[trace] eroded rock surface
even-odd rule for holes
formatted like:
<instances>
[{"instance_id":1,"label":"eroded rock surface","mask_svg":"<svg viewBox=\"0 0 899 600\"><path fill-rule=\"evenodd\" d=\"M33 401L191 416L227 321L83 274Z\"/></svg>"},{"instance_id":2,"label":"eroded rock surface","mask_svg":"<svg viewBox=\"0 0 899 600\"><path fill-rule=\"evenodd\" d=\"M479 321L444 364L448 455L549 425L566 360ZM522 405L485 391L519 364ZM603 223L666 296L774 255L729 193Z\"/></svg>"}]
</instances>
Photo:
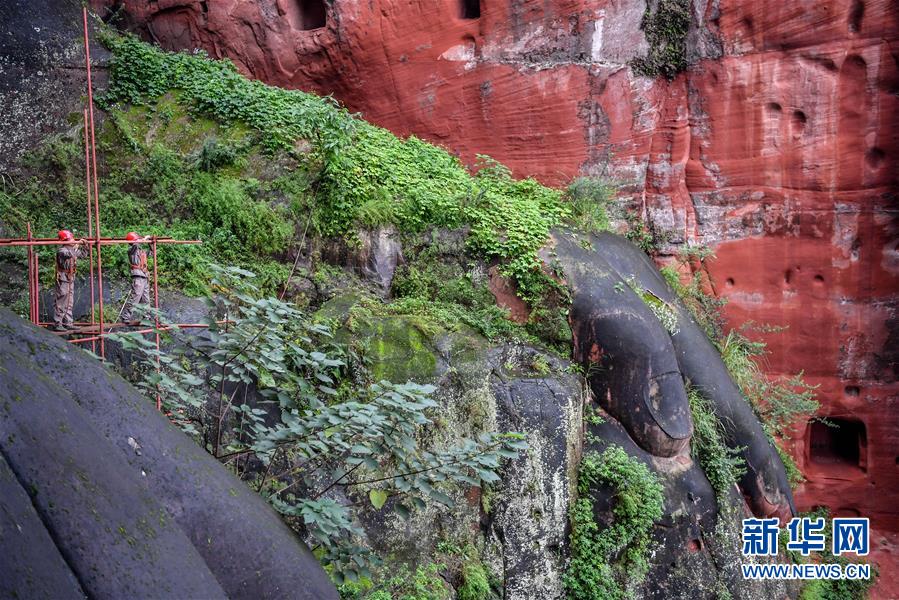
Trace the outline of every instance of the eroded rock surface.
<instances>
[{"instance_id":1,"label":"eroded rock surface","mask_svg":"<svg viewBox=\"0 0 899 600\"><path fill-rule=\"evenodd\" d=\"M324 304L317 316L343 325L336 338L361 345L375 377L435 384L441 407L426 440L440 447L488 430L525 432L530 449L503 469L502 482L487 489L456 490L453 509L433 505L406 520L388 513L363 510L361 521L370 546L397 562L428 563L442 544L472 544L509 599L564 598L563 580L569 554L569 509L574 498L581 453L615 445L647 464L665 488L663 518L652 528L648 578L635 590L639 598L716 597L726 590L735 598L782 597L796 593L782 586L743 580L740 571L739 520L752 514L790 516L793 501L780 459L704 334L683 308L676 316L678 333L672 335L630 286L629 279L678 304L650 260L631 243L613 234L590 237L557 231L543 258L560 266L573 295L570 318L575 340L575 360L588 375L586 381L569 362L524 344L492 344L463 325L451 331L402 315L372 317L353 308L363 301L359 294L339 294ZM727 444L742 449L749 473L728 491L722 504L699 465L690 456L692 421L684 387L686 379L704 390L729 426ZM616 491L598 486L591 490L599 523L609 525ZM602 423L587 422L582 411L591 393L603 416ZM697 343L694 357L686 357Z\"/></svg>"},{"instance_id":2,"label":"eroded rock surface","mask_svg":"<svg viewBox=\"0 0 899 600\"><path fill-rule=\"evenodd\" d=\"M82 96L86 96L82 4L79 0L8 0L0 4L0 132L0 173L12 170L25 152L34 148L49 134L65 130L73 125L70 114L75 112L77 124L81 124ZM108 52L96 39L96 19L90 21L91 34L94 38L91 48L95 91L105 87Z\"/></svg>"}]
</instances>

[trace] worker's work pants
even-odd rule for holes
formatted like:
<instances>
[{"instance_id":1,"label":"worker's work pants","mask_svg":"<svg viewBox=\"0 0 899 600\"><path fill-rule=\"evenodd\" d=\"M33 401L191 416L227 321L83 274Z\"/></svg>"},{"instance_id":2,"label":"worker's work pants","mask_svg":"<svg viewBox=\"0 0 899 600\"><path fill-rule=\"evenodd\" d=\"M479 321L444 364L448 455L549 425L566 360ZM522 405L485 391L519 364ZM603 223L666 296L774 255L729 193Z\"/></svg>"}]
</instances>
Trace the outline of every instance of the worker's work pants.
<instances>
[{"instance_id":1,"label":"worker's work pants","mask_svg":"<svg viewBox=\"0 0 899 600\"><path fill-rule=\"evenodd\" d=\"M57 326L71 326L73 323L74 282L75 281L64 281L58 279L55 290L54 323Z\"/></svg>"},{"instance_id":2,"label":"worker's work pants","mask_svg":"<svg viewBox=\"0 0 899 600\"><path fill-rule=\"evenodd\" d=\"M133 316L133 309L135 305L140 304L148 305L150 301L149 296L149 283L147 277L136 276L132 276L131 290L125 305L120 319L125 322L131 321Z\"/></svg>"}]
</instances>

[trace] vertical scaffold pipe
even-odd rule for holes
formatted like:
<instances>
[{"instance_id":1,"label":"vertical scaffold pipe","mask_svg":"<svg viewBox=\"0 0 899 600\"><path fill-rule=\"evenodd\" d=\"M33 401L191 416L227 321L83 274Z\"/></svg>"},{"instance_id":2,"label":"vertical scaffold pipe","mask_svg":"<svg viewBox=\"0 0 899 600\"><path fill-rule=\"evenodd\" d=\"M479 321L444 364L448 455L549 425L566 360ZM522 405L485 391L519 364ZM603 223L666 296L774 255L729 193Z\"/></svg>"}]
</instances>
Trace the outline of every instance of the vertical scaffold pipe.
<instances>
[{"instance_id":1,"label":"vertical scaffold pipe","mask_svg":"<svg viewBox=\"0 0 899 600\"><path fill-rule=\"evenodd\" d=\"M37 317L37 311L35 307L35 287L36 275L34 271L34 252L33 247L29 244L27 260L28 264L29 308L30 318L33 324L39 324L39 320ZM31 225L29 221L26 226L27 228L27 239L30 243L32 239Z\"/></svg>"},{"instance_id":2,"label":"vertical scaffold pipe","mask_svg":"<svg viewBox=\"0 0 899 600\"><path fill-rule=\"evenodd\" d=\"M90 128L90 138L94 200L94 241L97 252L97 266L99 317L100 354L101 358L105 358L104 322L104 297L102 268L101 233L99 210L99 192L96 153L95 130L91 64L88 27L88 11L86 5L83 9L83 18L85 53L87 80L89 124Z\"/></svg>"},{"instance_id":3,"label":"vertical scaffold pipe","mask_svg":"<svg viewBox=\"0 0 899 600\"><path fill-rule=\"evenodd\" d=\"M92 171L90 157L89 128L89 123L88 110L84 108L84 132L85 154L86 188L87 224L89 238L93 238L93 218L91 184L91 175ZM89 246L89 270L90 292L90 320L91 330L96 324L95 304L94 271L94 251L93 246ZM96 342L92 342L92 352L96 354Z\"/></svg>"},{"instance_id":4,"label":"vertical scaffold pipe","mask_svg":"<svg viewBox=\"0 0 899 600\"><path fill-rule=\"evenodd\" d=\"M155 311L154 315L155 327L155 339L157 355L156 360L157 373L161 372L161 365L159 353L160 351L160 338L159 329L160 325L159 318L159 303L157 257L157 238L153 235L152 242L153 272L153 285L154 305ZM157 410L161 410L161 398L159 385L157 384L156 400Z\"/></svg>"}]
</instances>

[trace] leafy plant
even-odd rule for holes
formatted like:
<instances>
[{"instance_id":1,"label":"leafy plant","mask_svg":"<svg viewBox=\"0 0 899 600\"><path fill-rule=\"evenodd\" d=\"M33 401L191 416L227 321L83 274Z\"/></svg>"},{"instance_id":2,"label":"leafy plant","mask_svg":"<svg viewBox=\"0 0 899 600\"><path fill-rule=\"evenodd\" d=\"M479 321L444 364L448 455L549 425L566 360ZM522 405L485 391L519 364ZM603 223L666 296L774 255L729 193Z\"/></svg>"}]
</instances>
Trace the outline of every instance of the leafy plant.
<instances>
[{"instance_id":1,"label":"leafy plant","mask_svg":"<svg viewBox=\"0 0 899 600\"><path fill-rule=\"evenodd\" d=\"M429 226L455 228L469 226L469 246L485 258L499 260L503 274L515 281L517 293L530 304L536 304L559 287L544 273L535 252L545 243L550 228L571 217L571 207L561 199L561 193L530 180L514 180L506 168L488 157L481 157L475 177L468 174L458 159L442 149L411 136L405 141L350 115L330 98L275 88L241 77L230 62L209 60L202 54L166 53L130 37L107 36L106 42L113 52L110 89L104 102L112 109L116 103L144 104L153 102L176 88L180 98L195 115L207 115L222 123L242 123L257 133L268 151L285 151L307 164L309 172L318 172L317 201L310 210L315 231L323 236L351 236L358 224L369 227L392 223L405 232L418 232ZM304 140L313 144L310 154L299 150Z\"/></svg>"},{"instance_id":2,"label":"leafy plant","mask_svg":"<svg viewBox=\"0 0 899 600\"><path fill-rule=\"evenodd\" d=\"M486 277L477 275L474 268L467 269L455 262L443 262L433 244L426 244L422 247L410 243L405 246L406 263L398 267L392 285L392 292L397 300L385 305L378 303L370 307L374 313L416 315L432 321L446 330L455 330L465 324L491 340L502 338L533 342L537 339L527 328L510 321L507 310L498 306L487 285Z\"/></svg>"},{"instance_id":3,"label":"leafy plant","mask_svg":"<svg viewBox=\"0 0 899 600\"><path fill-rule=\"evenodd\" d=\"M721 310L726 303L726 298L719 298L705 292L703 288L702 271L696 271L690 279L688 283L684 284L675 268L671 266L666 266L659 269L666 281L705 332L708 338L714 342L722 339L725 323Z\"/></svg>"},{"instance_id":4,"label":"leafy plant","mask_svg":"<svg viewBox=\"0 0 899 600\"><path fill-rule=\"evenodd\" d=\"M676 308L672 305L661 298L651 291L640 286L632 274L626 280L628 285L641 299L646 306L652 311L655 316L670 335L676 335L679 331L679 316ZM623 290L616 284L615 291L618 293Z\"/></svg>"},{"instance_id":5,"label":"leafy plant","mask_svg":"<svg viewBox=\"0 0 899 600\"><path fill-rule=\"evenodd\" d=\"M102 38L113 54L110 69L111 84L103 102L108 107L119 101L137 105L162 96L172 90L180 90L184 98L195 111L211 115L224 123L241 122L261 133L263 146L271 151L279 150L294 151L297 140L311 140L321 160L325 162L334 157L347 142L352 132L354 121L331 97L320 97L295 90L285 90L249 80L239 74L234 64L227 60L207 60L204 52L184 53L167 53L141 42L135 36L107 34Z\"/></svg>"},{"instance_id":6,"label":"leafy plant","mask_svg":"<svg viewBox=\"0 0 899 600\"><path fill-rule=\"evenodd\" d=\"M687 392L690 405L694 431L691 441L691 454L698 462L715 490L719 507L730 505L729 494L745 471L745 463L741 456L741 448L729 448L724 441L725 434L722 424L715 414L709 401L696 388L688 387Z\"/></svg>"},{"instance_id":7,"label":"leafy plant","mask_svg":"<svg viewBox=\"0 0 899 600\"><path fill-rule=\"evenodd\" d=\"M370 596L368 596L369 600L449 600L451 596L449 587L439 574L445 566L439 563L430 563L426 565L417 567L414 572L410 572L407 567L401 567L397 573L386 581L384 585Z\"/></svg>"},{"instance_id":8,"label":"leafy plant","mask_svg":"<svg viewBox=\"0 0 899 600\"><path fill-rule=\"evenodd\" d=\"M675 308L648 290L642 290L639 295L643 301L650 309L659 321L671 335L675 335L679 333L678 318L678 314Z\"/></svg>"},{"instance_id":9,"label":"leafy plant","mask_svg":"<svg viewBox=\"0 0 899 600\"><path fill-rule=\"evenodd\" d=\"M597 232L609 230L608 204L614 193L614 187L607 180L591 177L577 177L568 185L564 198L572 205L572 213L571 222L580 230L586 232Z\"/></svg>"},{"instance_id":10,"label":"leafy plant","mask_svg":"<svg viewBox=\"0 0 899 600\"><path fill-rule=\"evenodd\" d=\"M209 302L219 320L211 318L207 335L196 336L174 329L164 351L143 337L122 335L115 339L144 359L145 373L139 384L149 394L158 394L174 421L255 488L302 533L307 534L335 579L370 577L369 554L354 541L362 533L354 521L354 504L363 498L377 510L388 507L405 516L432 501L452 506L451 491L455 484L478 486L499 480L496 471L504 458L512 458L526 445L519 434L486 433L449 448L422 448L418 442L419 431L433 424L427 414L438 406L430 397L434 387L381 381L359 386L348 376L345 350L333 344L329 328L311 323L299 310L274 298L257 298L258 290L251 282L254 274L237 268L216 269L212 284L219 294ZM270 403L280 418L274 421L265 406ZM155 371L157 359L163 368Z\"/></svg>"},{"instance_id":11,"label":"leafy plant","mask_svg":"<svg viewBox=\"0 0 899 600\"><path fill-rule=\"evenodd\" d=\"M487 600L490 596L490 587L486 570L480 562L473 561L464 564L462 570L462 583L457 592L457 600Z\"/></svg>"},{"instance_id":12,"label":"leafy plant","mask_svg":"<svg viewBox=\"0 0 899 600\"><path fill-rule=\"evenodd\" d=\"M690 11L690 0L657 0L653 2L648 2L641 24L649 46L647 54L632 61L631 66L638 74L651 77L663 76L671 80L687 66L686 41L691 18Z\"/></svg>"},{"instance_id":13,"label":"leafy plant","mask_svg":"<svg viewBox=\"0 0 899 600\"><path fill-rule=\"evenodd\" d=\"M204 171L211 172L237 164L241 158L241 151L233 146L219 142L216 138L208 138L204 141L200 150L197 155L196 163L199 168Z\"/></svg>"},{"instance_id":14,"label":"leafy plant","mask_svg":"<svg viewBox=\"0 0 899 600\"><path fill-rule=\"evenodd\" d=\"M704 330L718 350L733 379L758 416L764 430L774 444L784 464L790 483L795 486L803 481L802 475L791 456L782 448L783 440L789 440L796 423L813 418L820 405L814 396L816 387L805 382L802 372L787 378L771 378L762 371L759 363L764 360L766 345L762 342L753 342L740 331L731 329L725 336L723 332L724 320L720 310L726 302L705 293L702 284L702 271L696 271L688 285L683 285L676 270L669 266L660 270L666 280ZM701 262L711 255L702 249L689 249L682 260L697 258ZM744 329L752 327L752 323L746 323ZM777 331L768 326L764 331Z\"/></svg>"},{"instance_id":15,"label":"leafy plant","mask_svg":"<svg viewBox=\"0 0 899 600\"><path fill-rule=\"evenodd\" d=\"M636 211L625 212L625 220L628 226L624 236L636 245L647 254L651 255L656 254L659 250L659 246L667 240L667 236L660 234L653 229L652 224L644 221Z\"/></svg>"},{"instance_id":16,"label":"leafy plant","mask_svg":"<svg viewBox=\"0 0 899 600\"><path fill-rule=\"evenodd\" d=\"M578 473L578 498L570 509L571 531L571 560L564 576L564 582L569 598L576 600L608 600L626 598L630 587L641 582L648 568L646 554L649 548L651 530L656 521L661 518L664 504L663 488L654 474L640 461L630 456L620 447L610 446L601 454L592 451L584 455ZM608 486L615 503L612 509L613 521L605 528L595 522L592 495L598 486Z\"/></svg>"},{"instance_id":17,"label":"leafy plant","mask_svg":"<svg viewBox=\"0 0 899 600\"><path fill-rule=\"evenodd\" d=\"M765 354L766 345L762 342L753 342L737 330L731 330L718 345L721 355L734 380L761 417L764 427L769 434L783 439L790 437L792 427L798 420L807 418L818 410L819 404L814 398L814 390L818 387L807 384L802 377L802 372L790 378L772 379L763 373L758 362Z\"/></svg>"}]
</instances>

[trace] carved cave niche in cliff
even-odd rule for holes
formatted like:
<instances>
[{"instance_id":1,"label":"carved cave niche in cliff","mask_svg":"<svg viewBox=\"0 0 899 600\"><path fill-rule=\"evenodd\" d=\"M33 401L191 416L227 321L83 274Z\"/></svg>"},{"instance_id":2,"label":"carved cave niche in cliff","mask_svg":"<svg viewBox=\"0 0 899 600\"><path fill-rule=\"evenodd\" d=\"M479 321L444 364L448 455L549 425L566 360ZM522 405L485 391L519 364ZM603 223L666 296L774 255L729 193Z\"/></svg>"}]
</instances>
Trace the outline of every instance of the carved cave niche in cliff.
<instances>
[{"instance_id":1,"label":"carved cave niche in cliff","mask_svg":"<svg viewBox=\"0 0 899 600\"><path fill-rule=\"evenodd\" d=\"M459 0L459 14L461 19L478 19L481 15L481 11L480 0Z\"/></svg>"},{"instance_id":2,"label":"carved cave niche in cliff","mask_svg":"<svg viewBox=\"0 0 899 600\"><path fill-rule=\"evenodd\" d=\"M287 6L287 17L294 29L307 31L322 28L326 26L327 16L327 8L325 4L325 0L289 0L285 3Z\"/></svg>"},{"instance_id":3,"label":"carved cave niche in cliff","mask_svg":"<svg viewBox=\"0 0 899 600\"><path fill-rule=\"evenodd\" d=\"M811 421L808 426L808 461L811 468L825 476L830 475L837 476L865 472L867 468L867 437L864 423L858 420L830 417L825 421Z\"/></svg>"},{"instance_id":4,"label":"carved cave niche in cliff","mask_svg":"<svg viewBox=\"0 0 899 600\"><path fill-rule=\"evenodd\" d=\"M865 8L864 2L860 0L854 0L848 14L848 27L850 33L857 33L861 31Z\"/></svg>"}]
</instances>

